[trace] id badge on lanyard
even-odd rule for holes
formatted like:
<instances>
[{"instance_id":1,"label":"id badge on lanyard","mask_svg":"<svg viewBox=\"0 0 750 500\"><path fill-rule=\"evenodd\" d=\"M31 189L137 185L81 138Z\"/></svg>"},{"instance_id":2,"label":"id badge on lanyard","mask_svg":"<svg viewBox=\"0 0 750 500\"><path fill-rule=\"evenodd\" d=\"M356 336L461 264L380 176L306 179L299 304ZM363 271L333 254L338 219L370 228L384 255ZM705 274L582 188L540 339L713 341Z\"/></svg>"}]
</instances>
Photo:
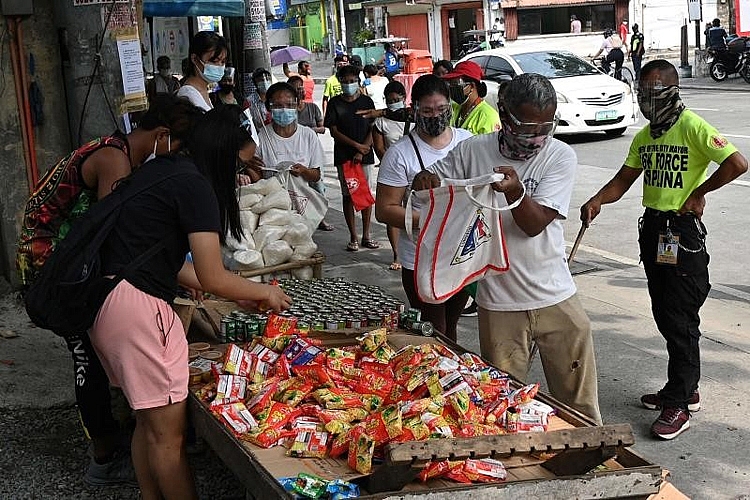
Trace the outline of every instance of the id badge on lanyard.
<instances>
[{"instance_id":1,"label":"id badge on lanyard","mask_svg":"<svg viewBox=\"0 0 750 500\"><path fill-rule=\"evenodd\" d=\"M674 233L669 226L669 221L667 221L667 226L666 231L659 233L656 258L656 262L660 264L676 265L678 256L680 236L679 233Z\"/></svg>"}]
</instances>

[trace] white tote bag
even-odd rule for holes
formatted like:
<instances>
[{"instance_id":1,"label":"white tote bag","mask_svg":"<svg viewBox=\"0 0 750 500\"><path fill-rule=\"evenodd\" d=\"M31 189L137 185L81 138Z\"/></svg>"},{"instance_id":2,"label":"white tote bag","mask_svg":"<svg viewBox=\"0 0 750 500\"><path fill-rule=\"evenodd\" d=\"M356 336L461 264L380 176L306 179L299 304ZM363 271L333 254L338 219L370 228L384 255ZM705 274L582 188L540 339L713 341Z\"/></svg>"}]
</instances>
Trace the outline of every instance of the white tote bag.
<instances>
[{"instance_id":1,"label":"white tote bag","mask_svg":"<svg viewBox=\"0 0 750 500\"><path fill-rule=\"evenodd\" d=\"M489 174L470 179L443 179L441 187L411 193L421 201L420 222L421 230L417 241L414 276L416 290L421 301L434 304L443 303L467 285L488 276L501 274L507 271L510 265L503 233L501 211L511 210L521 203L523 196L511 205L498 206L498 199L505 196L493 190L489 183L503 181L504 174ZM407 232L412 235L411 196L407 202L405 219Z\"/></svg>"},{"instance_id":2,"label":"white tote bag","mask_svg":"<svg viewBox=\"0 0 750 500\"><path fill-rule=\"evenodd\" d=\"M328 200L325 195L320 193L310 186L308 182L301 177L292 175L289 168L292 164L291 162L282 162L278 167L278 177L281 183L288 191L292 202L292 209L304 217L306 222L313 232L324 218L328 209Z\"/></svg>"}]
</instances>

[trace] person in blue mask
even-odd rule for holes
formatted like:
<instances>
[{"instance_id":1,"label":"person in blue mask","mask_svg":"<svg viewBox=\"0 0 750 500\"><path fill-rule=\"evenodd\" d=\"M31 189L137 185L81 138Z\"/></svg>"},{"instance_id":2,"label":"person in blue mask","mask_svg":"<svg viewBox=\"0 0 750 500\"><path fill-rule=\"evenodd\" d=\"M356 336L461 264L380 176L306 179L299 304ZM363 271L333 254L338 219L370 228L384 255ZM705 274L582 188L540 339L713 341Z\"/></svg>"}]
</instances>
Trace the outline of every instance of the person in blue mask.
<instances>
[{"instance_id":1,"label":"person in blue mask","mask_svg":"<svg viewBox=\"0 0 750 500\"><path fill-rule=\"evenodd\" d=\"M183 86L178 90L177 95L186 98L194 105L206 111L213 108L209 95L208 86L219 82L224 76L228 50L225 38L212 31L201 31L196 34L190 42L189 53L190 64Z\"/></svg>"},{"instance_id":2,"label":"person in blue mask","mask_svg":"<svg viewBox=\"0 0 750 500\"><path fill-rule=\"evenodd\" d=\"M372 128L371 121L356 112L375 108L371 98L362 94L359 82L359 69L350 65L340 67L336 76L341 85L342 93L331 98L325 112L324 125L329 129L334 140L334 163L336 167L341 188L344 215L350 234L350 240L346 247L347 251L358 251L360 246L355 223L355 211L343 172L343 165L350 160L361 164L369 180L369 173L374 163ZM372 207L362 209L363 236L360 245L366 248L375 249L380 247L379 243L369 237Z\"/></svg>"},{"instance_id":3,"label":"person in blue mask","mask_svg":"<svg viewBox=\"0 0 750 500\"><path fill-rule=\"evenodd\" d=\"M253 167L260 174L258 167L275 167L283 162L289 162L293 164L290 168L292 175L298 176L312 185L321 179L321 170L325 161L323 150L317 133L309 127L299 126L297 110L298 102L298 94L296 89L287 83L279 82L270 86L266 93L266 100L265 105L271 116L271 123L260 130L258 146L256 152L256 157L260 159L260 164L256 161Z\"/></svg>"}]
</instances>

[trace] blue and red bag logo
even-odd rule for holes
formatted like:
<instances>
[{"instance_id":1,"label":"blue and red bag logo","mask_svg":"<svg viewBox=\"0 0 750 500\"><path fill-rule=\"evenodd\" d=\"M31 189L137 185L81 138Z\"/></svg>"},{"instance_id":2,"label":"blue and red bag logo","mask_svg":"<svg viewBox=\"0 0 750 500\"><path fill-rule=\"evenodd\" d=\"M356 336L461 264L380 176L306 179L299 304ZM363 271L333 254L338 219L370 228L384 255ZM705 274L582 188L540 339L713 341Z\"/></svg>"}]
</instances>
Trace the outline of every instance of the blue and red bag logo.
<instances>
[{"instance_id":1,"label":"blue and red bag logo","mask_svg":"<svg viewBox=\"0 0 750 500\"><path fill-rule=\"evenodd\" d=\"M456 252L451 262L451 265L457 265L466 262L473 258L479 246L490 241L492 236L486 223L484 214L482 209L477 209L475 216L467 228L459 244Z\"/></svg>"}]
</instances>

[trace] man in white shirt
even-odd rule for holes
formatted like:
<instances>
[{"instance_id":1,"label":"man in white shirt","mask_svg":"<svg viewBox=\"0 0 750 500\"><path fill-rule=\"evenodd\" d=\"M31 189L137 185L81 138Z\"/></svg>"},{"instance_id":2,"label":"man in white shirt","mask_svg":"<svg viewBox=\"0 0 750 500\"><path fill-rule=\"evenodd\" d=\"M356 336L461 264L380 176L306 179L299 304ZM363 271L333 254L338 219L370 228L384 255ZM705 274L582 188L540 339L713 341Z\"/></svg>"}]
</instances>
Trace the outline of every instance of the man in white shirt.
<instances>
[{"instance_id":1,"label":"man in white shirt","mask_svg":"<svg viewBox=\"0 0 750 500\"><path fill-rule=\"evenodd\" d=\"M472 137L460 143L446 157L415 177L413 189L425 189L438 186L440 178L471 178L494 172L505 174L505 179L493 185L501 204L503 195L508 205L523 197L517 208L501 213L510 266L509 272L480 280L476 299L479 309L480 353L494 365L523 381L528 373L532 342L538 346L549 390L553 396L601 423L593 342L589 320L576 294L576 288L567 265L562 220L567 216L578 160L571 147L552 137L556 124L556 93L548 79L537 74L522 74L511 81L500 98L502 131Z\"/></svg>"}]
</instances>

